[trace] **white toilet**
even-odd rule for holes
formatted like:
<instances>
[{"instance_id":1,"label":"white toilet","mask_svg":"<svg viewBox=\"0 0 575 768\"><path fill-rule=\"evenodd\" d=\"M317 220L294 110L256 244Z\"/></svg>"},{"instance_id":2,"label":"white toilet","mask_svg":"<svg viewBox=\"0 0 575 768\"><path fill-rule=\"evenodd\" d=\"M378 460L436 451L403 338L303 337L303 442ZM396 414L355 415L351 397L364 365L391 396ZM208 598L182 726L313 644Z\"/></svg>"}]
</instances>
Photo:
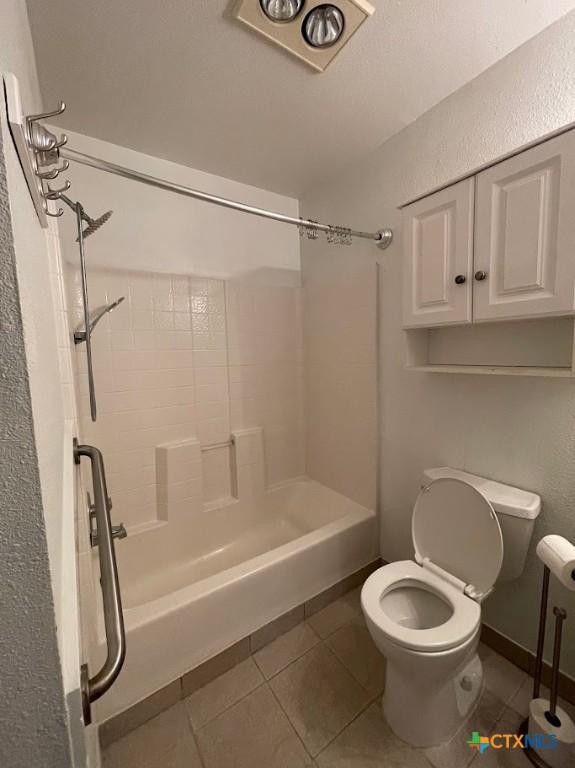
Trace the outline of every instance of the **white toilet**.
<instances>
[{"instance_id":1,"label":"white toilet","mask_svg":"<svg viewBox=\"0 0 575 768\"><path fill-rule=\"evenodd\" d=\"M416 560L395 562L378 569L365 582L361 595L362 607L372 639L387 660L386 686L383 702L384 715L397 736L416 747L437 745L450 739L476 704L482 688L483 676L481 662L477 654L481 622L481 602L493 589L496 581L517 578L522 572L535 521L540 511L540 496L449 468L425 470L422 488L414 508L411 527Z\"/></svg>"}]
</instances>

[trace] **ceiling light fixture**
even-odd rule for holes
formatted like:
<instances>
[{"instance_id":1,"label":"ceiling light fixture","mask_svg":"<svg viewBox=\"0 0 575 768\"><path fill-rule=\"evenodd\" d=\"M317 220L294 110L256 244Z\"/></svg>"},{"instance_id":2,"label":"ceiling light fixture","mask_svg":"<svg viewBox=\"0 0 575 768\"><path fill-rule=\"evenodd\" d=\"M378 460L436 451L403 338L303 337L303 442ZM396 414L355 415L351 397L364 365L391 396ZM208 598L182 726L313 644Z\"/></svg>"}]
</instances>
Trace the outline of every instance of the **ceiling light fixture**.
<instances>
[{"instance_id":1,"label":"ceiling light fixture","mask_svg":"<svg viewBox=\"0 0 575 768\"><path fill-rule=\"evenodd\" d=\"M316 7L307 14L302 26L302 32L305 40L311 47L323 49L333 46L340 38L343 33L345 25L344 15L338 7L330 4L324 4Z\"/></svg>"},{"instance_id":2,"label":"ceiling light fixture","mask_svg":"<svg viewBox=\"0 0 575 768\"><path fill-rule=\"evenodd\" d=\"M230 0L234 5L234 14L237 19L277 45L295 55L317 71L322 72L327 68L362 25L375 11L369 0Z\"/></svg>"},{"instance_id":3,"label":"ceiling light fixture","mask_svg":"<svg viewBox=\"0 0 575 768\"><path fill-rule=\"evenodd\" d=\"M285 23L293 21L300 12L304 4L304 0L260 0L260 5L265 15L273 22Z\"/></svg>"}]
</instances>

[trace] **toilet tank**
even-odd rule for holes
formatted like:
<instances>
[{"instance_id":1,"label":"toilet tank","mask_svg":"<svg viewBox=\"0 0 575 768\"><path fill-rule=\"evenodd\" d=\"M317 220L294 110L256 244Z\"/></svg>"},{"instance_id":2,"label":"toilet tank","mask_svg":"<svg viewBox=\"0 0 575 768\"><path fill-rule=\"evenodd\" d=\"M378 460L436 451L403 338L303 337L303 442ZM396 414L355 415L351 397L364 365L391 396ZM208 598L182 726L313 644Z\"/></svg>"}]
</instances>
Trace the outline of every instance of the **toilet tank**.
<instances>
[{"instance_id":1,"label":"toilet tank","mask_svg":"<svg viewBox=\"0 0 575 768\"><path fill-rule=\"evenodd\" d=\"M466 482L478 490L491 504L497 516L502 531L504 552L502 567L498 581L507 581L518 578L524 570L525 560L536 520L541 508L541 498L536 494L449 467L424 469L422 487L439 478L455 478Z\"/></svg>"}]
</instances>

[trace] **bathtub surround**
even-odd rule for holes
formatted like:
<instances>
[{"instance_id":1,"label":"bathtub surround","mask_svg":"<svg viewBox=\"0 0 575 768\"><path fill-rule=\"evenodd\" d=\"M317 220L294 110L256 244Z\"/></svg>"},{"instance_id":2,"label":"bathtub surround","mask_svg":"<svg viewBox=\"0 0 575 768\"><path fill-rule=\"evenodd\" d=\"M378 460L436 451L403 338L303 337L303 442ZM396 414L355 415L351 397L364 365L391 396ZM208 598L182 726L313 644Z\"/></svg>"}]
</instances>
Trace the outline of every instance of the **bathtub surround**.
<instances>
[{"instance_id":1,"label":"bathtub surround","mask_svg":"<svg viewBox=\"0 0 575 768\"><path fill-rule=\"evenodd\" d=\"M84 344L76 346L82 440L99 446L104 453L115 522L124 522L132 535L162 521L180 519L196 510L263 493L264 488L304 475L302 339L300 287L296 286L269 286L244 277L227 281L166 274L101 270L89 272L90 303L95 309L125 295L127 300L100 321L92 339L99 418L95 424L90 419ZM76 328L82 321L82 301L79 271L69 271L72 326Z\"/></svg>"},{"instance_id":2,"label":"bathtub surround","mask_svg":"<svg viewBox=\"0 0 575 768\"><path fill-rule=\"evenodd\" d=\"M403 370L403 336L401 328L401 216L396 207L573 121L575 111L573 41L575 33L575 15L573 11L452 95L345 172L306 194L301 213L312 212L321 219L360 218L369 229L383 220L392 224L397 238L383 257L366 244L356 243L343 254L318 243L302 243L305 324L306 440L309 475L368 506L374 505L377 478L381 484L381 555L391 561L411 557L410 520L423 468L435 465L449 465L539 493L544 505L534 533L534 543L547 533L558 533L575 541L573 466L574 383L570 382L499 377L420 374ZM532 547L523 577L498 589L484 604L484 620L494 629L531 651L535 649L541 572ZM375 345L376 286L381 310L379 331L381 463L377 471L371 457L375 456L376 386ZM552 583L551 603L564 605L570 615L575 611L573 596ZM562 657L562 671L575 678L575 646L565 642ZM334 434L344 434L347 440L335 443ZM382 273L377 285L376 260Z\"/></svg>"}]
</instances>

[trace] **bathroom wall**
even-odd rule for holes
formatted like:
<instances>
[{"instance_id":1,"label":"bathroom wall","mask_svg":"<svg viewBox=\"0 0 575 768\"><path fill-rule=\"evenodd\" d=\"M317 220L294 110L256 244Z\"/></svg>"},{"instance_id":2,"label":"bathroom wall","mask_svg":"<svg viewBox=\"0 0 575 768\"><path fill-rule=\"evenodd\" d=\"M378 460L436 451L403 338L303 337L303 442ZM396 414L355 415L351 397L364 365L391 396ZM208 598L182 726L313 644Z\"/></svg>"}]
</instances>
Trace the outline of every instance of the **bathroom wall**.
<instances>
[{"instance_id":1,"label":"bathroom wall","mask_svg":"<svg viewBox=\"0 0 575 768\"><path fill-rule=\"evenodd\" d=\"M114 209L114 217L87 243L90 265L117 269L131 269L222 278L241 275L259 279L267 283L299 283L300 258L298 234L295 228L209 204L147 186L72 162L67 175L72 183L70 196L81 201L92 216L98 216L105 210ZM298 217L299 205L295 199L169 162L73 132L67 132L71 148L144 173L220 196ZM73 215L61 219L65 258L77 265Z\"/></svg>"},{"instance_id":2,"label":"bathroom wall","mask_svg":"<svg viewBox=\"0 0 575 768\"><path fill-rule=\"evenodd\" d=\"M2 467L1 495L3 530L0 540L1 581L5 588L1 608L2 644L0 667L3 694L0 706L0 763L16 768L39 764L61 768L72 765L71 738L84 737L77 708L78 652L74 610L76 584L69 562L74 560L73 535L71 552L67 551L69 525L73 532L73 516L66 518L66 476L65 472L66 414L61 388L61 375L54 309L50 288L53 266L50 236L41 229L11 140L3 98L0 103L0 252L2 280L2 331L0 408ZM23 100L31 113L40 111L41 105L25 0L8 0L3 3L0 30L0 72L11 71L19 78ZM82 744L76 741L75 765L82 765ZM73 469L69 448L70 486ZM40 691L43 705L37 706Z\"/></svg>"},{"instance_id":3,"label":"bathroom wall","mask_svg":"<svg viewBox=\"0 0 575 768\"><path fill-rule=\"evenodd\" d=\"M536 527L535 541L550 531L575 540L575 383L561 380L416 373L403 370L403 338L401 328L401 265L402 243L398 205L574 120L575 110L575 59L573 55L575 13L571 13L479 76L345 172L305 195L302 213L368 230L392 225L396 237L390 249L382 253L368 243L358 242L348 249L304 242L302 253L304 294L308 474L368 505L374 503L380 482L381 556L391 560L413 556L409 521L424 467L448 464L541 493L545 505ZM524 575L516 582L500 586L484 605L485 622L532 650L535 644L541 569L532 551ZM563 670L575 677L575 643L564 643ZM380 308L379 342L380 386L371 356L375 350L376 300ZM375 392L379 390L381 461L376 472L375 426L377 415ZM554 585L553 598L575 615L575 598ZM334 446L335 433L343 438Z\"/></svg>"}]
</instances>

